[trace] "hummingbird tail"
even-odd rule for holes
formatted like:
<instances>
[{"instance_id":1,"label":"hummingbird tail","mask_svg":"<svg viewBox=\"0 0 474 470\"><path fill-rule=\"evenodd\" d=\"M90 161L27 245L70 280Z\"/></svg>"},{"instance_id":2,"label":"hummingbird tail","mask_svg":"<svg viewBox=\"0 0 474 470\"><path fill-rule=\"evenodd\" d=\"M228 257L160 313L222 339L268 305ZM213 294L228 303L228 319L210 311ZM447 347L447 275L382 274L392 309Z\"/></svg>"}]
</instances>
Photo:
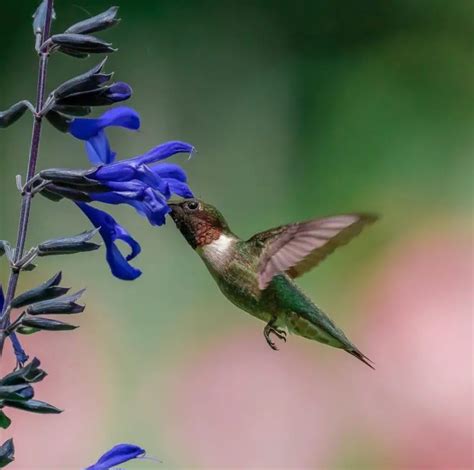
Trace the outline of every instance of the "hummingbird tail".
<instances>
[{"instance_id":1,"label":"hummingbird tail","mask_svg":"<svg viewBox=\"0 0 474 470\"><path fill-rule=\"evenodd\" d=\"M352 349L354 350L346 350L347 352L355 357L374 370L375 370L375 368L372 364L374 363L368 357L363 354L358 350L356 349Z\"/></svg>"}]
</instances>

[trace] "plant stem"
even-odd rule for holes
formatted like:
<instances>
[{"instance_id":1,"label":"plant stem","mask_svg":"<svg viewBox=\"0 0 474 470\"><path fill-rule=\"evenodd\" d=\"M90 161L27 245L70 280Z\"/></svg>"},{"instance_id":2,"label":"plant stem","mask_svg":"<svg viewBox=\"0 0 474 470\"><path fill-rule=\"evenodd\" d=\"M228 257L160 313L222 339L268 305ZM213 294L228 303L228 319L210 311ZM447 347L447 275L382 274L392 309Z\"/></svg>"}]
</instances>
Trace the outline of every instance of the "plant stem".
<instances>
[{"instance_id":1,"label":"plant stem","mask_svg":"<svg viewBox=\"0 0 474 470\"><path fill-rule=\"evenodd\" d=\"M27 182L34 176L38 159L42 125L42 117L39 113L44 104L48 61L48 53L40 53L39 58L39 64L35 110L36 110L33 125L26 179ZM26 191L22 197L14 261L17 262L23 257L30 213L32 196L30 192ZM3 311L0 316L0 349L0 356L2 353L5 336L3 332L9 323L9 305L15 294L20 271L12 268L10 274L5 300ZM41 40L42 44L49 38L51 29L53 6L53 0L47 0L47 5L45 22Z\"/></svg>"}]
</instances>

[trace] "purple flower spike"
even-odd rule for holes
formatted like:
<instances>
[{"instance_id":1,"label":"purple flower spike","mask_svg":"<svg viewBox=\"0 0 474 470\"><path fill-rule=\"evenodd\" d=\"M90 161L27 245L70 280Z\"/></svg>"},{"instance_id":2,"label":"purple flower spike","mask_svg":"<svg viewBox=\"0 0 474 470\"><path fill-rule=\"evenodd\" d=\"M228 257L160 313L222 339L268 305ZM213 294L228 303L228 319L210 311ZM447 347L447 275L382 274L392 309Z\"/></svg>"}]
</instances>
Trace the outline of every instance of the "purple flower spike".
<instances>
[{"instance_id":1,"label":"purple flower spike","mask_svg":"<svg viewBox=\"0 0 474 470\"><path fill-rule=\"evenodd\" d=\"M75 137L86 142L86 150L90 161L94 164L109 164L113 162L116 154L111 150L109 142L104 129L111 126L116 126L126 128L132 130L138 130L140 127L140 118L137 112L131 108L125 107L118 107L105 112L101 117L89 119L85 118L77 118L72 121L69 126L69 132ZM127 92L125 84L119 83L113 85L116 89L112 92L118 96Z\"/></svg>"},{"instance_id":2,"label":"purple flower spike","mask_svg":"<svg viewBox=\"0 0 474 470\"><path fill-rule=\"evenodd\" d=\"M116 277L123 280L133 280L141 275L141 271L128 263L128 262L136 257L140 252L141 248L137 241L120 225L116 222L114 218L105 212L80 202L75 202L78 206L89 219L94 226L99 229L99 232L103 239L106 249L106 258L112 273ZM131 250L130 254L124 257L118 248L115 244L116 240L121 240L128 244Z\"/></svg>"},{"instance_id":3,"label":"purple flower spike","mask_svg":"<svg viewBox=\"0 0 474 470\"><path fill-rule=\"evenodd\" d=\"M87 470L108 470L117 465L130 461L130 460L143 458L146 454L145 450L138 446L131 444L118 444L101 456L97 462L86 469Z\"/></svg>"}]
</instances>

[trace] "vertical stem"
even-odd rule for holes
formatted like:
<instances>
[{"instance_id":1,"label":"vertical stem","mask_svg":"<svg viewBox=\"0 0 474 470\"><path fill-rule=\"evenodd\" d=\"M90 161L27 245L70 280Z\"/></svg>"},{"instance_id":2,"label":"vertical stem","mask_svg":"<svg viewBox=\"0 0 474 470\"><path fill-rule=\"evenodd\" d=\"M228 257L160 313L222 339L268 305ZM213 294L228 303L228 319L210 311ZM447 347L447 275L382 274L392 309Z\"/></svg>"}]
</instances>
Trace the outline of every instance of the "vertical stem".
<instances>
[{"instance_id":1,"label":"vertical stem","mask_svg":"<svg viewBox=\"0 0 474 470\"><path fill-rule=\"evenodd\" d=\"M39 151L42 123L42 116L39 114L44 104L48 61L48 52L44 53L40 52L35 109L36 113L33 124L31 142L27 169L26 182L33 177L35 173ZM22 197L14 261L18 262L23 255L28 227L32 196L30 192L26 191ZM11 269L3 311L0 316L0 355L1 355L5 338L2 332L8 325L9 321L9 305L15 294L19 276L19 271L16 269ZM53 0L47 0L47 5L45 22L41 40L42 44L50 37L53 7Z\"/></svg>"}]
</instances>

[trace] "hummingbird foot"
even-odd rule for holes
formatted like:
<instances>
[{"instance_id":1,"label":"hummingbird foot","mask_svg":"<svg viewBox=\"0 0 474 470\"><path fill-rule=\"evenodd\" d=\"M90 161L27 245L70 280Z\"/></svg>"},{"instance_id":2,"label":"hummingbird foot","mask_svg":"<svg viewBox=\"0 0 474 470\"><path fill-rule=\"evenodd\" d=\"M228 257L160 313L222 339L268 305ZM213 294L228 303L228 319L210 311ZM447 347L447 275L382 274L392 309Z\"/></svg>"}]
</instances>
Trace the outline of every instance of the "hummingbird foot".
<instances>
[{"instance_id":1,"label":"hummingbird foot","mask_svg":"<svg viewBox=\"0 0 474 470\"><path fill-rule=\"evenodd\" d=\"M273 323L272 321L265 326L264 331L264 336L267 342L267 343L271 348L272 349L276 351L279 349L276 345L272 340L269 334L273 334L285 342L286 342L286 338L287 334L283 329L276 328Z\"/></svg>"}]
</instances>

